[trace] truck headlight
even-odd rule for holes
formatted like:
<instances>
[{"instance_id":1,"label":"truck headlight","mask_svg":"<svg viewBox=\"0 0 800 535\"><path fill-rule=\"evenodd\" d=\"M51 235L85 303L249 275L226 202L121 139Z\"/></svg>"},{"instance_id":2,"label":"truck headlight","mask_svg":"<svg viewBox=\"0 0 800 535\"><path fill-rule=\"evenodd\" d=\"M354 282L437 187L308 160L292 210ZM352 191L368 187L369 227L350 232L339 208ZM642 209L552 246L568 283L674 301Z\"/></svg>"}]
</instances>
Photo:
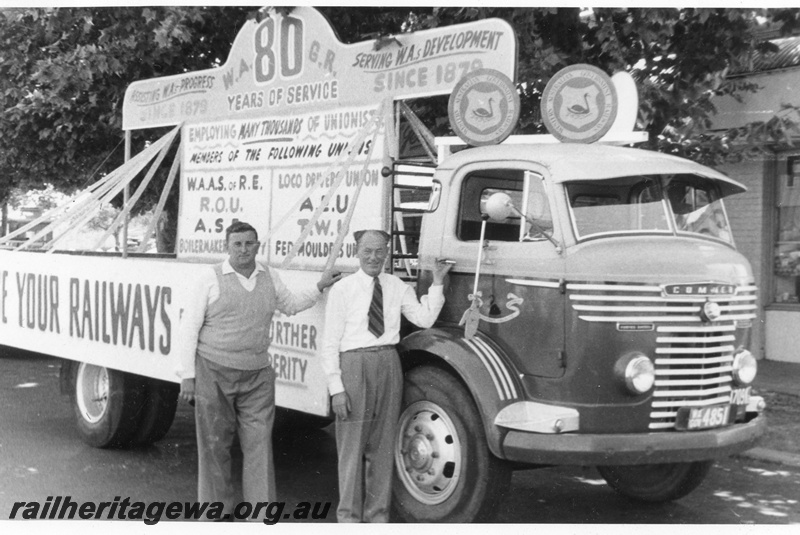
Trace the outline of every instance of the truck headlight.
<instances>
[{"instance_id":1,"label":"truck headlight","mask_svg":"<svg viewBox=\"0 0 800 535\"><path fill-rule=\"evenodd\" d=\"M616 373L623 380L628 391L636 395L644 394L652 389L655 381L655 370L652 361L646 356L640 353L629 354L619 360L616 367Z\"/></svg>"},{"instance_id":2,"label":"truck headlight","mask_svg":"<svg viewBox=\"0 0 800 535\"><path fill-rule=\"evenodd\" d=\"M757 361L750 351L744 349L740 349L735 354L732 368L734 381L739 385L748 385L752 383L757 373Z\"/></svg>"}]
</instances>

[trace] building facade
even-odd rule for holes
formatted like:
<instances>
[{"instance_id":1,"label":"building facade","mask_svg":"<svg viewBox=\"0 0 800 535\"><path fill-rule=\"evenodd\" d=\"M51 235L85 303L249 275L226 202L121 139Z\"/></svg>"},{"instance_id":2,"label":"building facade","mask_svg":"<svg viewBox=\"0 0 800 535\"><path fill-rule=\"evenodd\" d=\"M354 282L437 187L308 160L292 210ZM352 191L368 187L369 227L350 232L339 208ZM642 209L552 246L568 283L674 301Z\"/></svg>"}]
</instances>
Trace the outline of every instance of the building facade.
<instances>
[{"instance_id":1,"label":"building facade","mask_svg":"<svg viewBox=\"0 0 800 535\"><path fill-rule=\"evenodd\" d=\"M748 192L729 198L727 203L737 247L751 262L760 291L761 323L754 328L753 349L760 357L772 360L800 363L800 129L779 146L772 147L757 158L735 164L720 166L720 170L747 186ZM800 107L800 36L773 40L780 52L757 58L751 72L735 75L759 86L759 91L745 95L742 101L726 97L715 101L718 112L714 119L714 130L723 131L759 121L766 123L776 117L782 117L800 126L800 115L795 107Z\"/></svg>"}]
</instances>

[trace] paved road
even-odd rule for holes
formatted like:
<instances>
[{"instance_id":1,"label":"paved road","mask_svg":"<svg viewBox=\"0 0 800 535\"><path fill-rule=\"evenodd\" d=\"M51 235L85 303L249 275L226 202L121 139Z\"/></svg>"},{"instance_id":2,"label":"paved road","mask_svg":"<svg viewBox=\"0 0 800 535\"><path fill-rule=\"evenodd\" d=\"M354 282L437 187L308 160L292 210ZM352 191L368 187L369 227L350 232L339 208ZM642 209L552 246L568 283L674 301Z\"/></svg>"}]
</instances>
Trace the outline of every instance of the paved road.
<instances>
[{"instance_id":1,"label":"paved road","mask_svg":"<svg viewBox=\"0 0 800 535\"><path fill-rule=\"evenodd\" d=\"M110 501L127 497L134 501L194 501L195 495L196 452L192 409L182 402L174 424L167 436L154 446L132 450L97 450L83 444L74 428L70 404L58 392L58 360L35 355L21 354L0 348L0 519L7 519L15 501L37 501L44 504L48 496L71 496L73 501ZM497 522L663 524L800 524L800 470L736 457L717 464L701 487L688 497L675 503L645 507L631 504L611 491L594 469L567 467L515 472L510 496L498 513ZM335 448L330 429L281 435L276 438L277 479L282 499L289 503L305 501L334 502L327 521L333 521L336 497Z\"/></svg>"}]
</instances>

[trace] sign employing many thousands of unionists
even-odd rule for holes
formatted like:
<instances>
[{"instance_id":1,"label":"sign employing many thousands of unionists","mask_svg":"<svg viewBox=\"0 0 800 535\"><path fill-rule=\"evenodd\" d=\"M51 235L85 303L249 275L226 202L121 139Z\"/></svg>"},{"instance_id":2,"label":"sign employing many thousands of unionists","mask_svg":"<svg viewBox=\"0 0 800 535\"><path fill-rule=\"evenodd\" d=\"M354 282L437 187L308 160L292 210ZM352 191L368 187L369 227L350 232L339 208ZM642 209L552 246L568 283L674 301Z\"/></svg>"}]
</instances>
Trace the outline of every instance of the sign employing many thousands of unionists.
<instances>
[{"instance_id":1,"label":"sign employing many thousands of unionists","mask_svg":"<svg viewBox=\"0 0 800 535\"><path fill-rule=\"evenodd\" d=\"M254 120L236 120L184 126L180 216L177 248L180 256L217 256L225 254L225 228L236 219L252 223L261 237L275 229L269 240L263 240L259 257L277 265L290 253L296 239L309 223L336 177L334 163L345 156L353 159L323 214L313 224L310 232L295 254L291 266L303 269L319 269L323 267L341 229L359 183L363 181L350 229L373 226L383 204L383 187L387 180L380 175L382 165L383 135L368 136L359 143L358 134L373 120L374 108L350 108L315 114L304 114L286 118ZM349 235L336 263L339 268L358 267L353 239ZM316 188L308 199L303 198L316 183Z\"/></svg>"}]
</instances>

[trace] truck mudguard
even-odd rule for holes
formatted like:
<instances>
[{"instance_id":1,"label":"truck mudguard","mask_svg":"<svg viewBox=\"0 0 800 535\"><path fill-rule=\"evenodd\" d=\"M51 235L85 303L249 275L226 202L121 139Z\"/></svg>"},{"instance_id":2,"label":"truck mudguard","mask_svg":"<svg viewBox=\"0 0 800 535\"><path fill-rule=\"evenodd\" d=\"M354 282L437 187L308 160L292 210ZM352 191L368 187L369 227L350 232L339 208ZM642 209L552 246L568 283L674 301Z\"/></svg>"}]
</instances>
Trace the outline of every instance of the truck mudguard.
<instances>
[{"instance_id":1,"label":"truck mudguard","mask_svg":"<svg viewBox=\"0 0 800 535\"><path fill-rule=\"evenodd\" d=\"M508 363L507 356L489 339L480 333L468 340L464 337L462 328L433 328L416 332L404 338L397 347L405 366L409 361L406 356L412 353L424 353L442 361L455 371L460 379L466 384L481 415L489 447L495 456L502 458L502 440L506 431L494 424L495 418L502 408L513 402L521 399L521 389L515 373Z\"/></svg>"}]
</instances>

